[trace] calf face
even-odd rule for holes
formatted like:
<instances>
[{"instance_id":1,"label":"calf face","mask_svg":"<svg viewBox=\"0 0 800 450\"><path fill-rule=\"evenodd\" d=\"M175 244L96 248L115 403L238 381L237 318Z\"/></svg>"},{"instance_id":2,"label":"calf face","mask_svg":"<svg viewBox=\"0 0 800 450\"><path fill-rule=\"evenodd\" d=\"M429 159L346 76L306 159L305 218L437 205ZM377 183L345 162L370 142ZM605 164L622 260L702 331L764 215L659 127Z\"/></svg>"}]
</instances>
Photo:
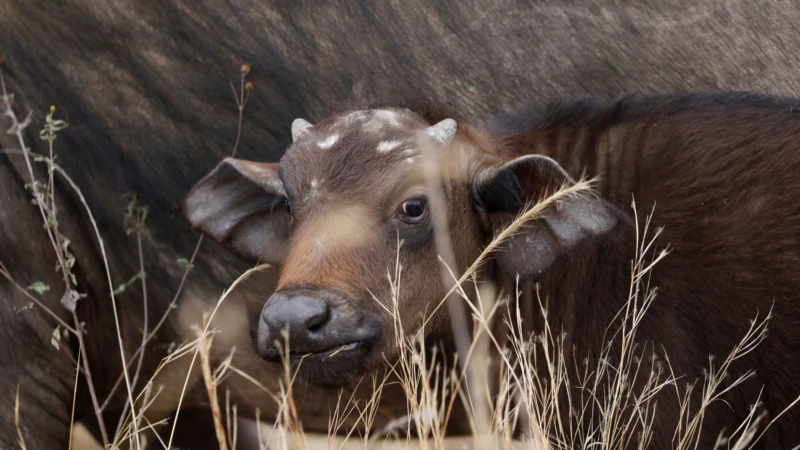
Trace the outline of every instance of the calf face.
<instances>
[{"instance_id":1,"label":"calf face","mask_svg":"<svg viewBox=\"0 0 800 450\"><path fill-rule=\"evenodd\" d=\"M194 225L253 260L283 265L277 290L266 303L260 319L257 342L259 352L265 359L278 360L286 343L292 363L298 365L301 376L320 385L341 386L392 361L397 355L396 325L400 323L405 334L416 332L424 325L426 335L448 340L450 321L440 306L446 294L442 276L441 241L447 239L452 245L451 270L458 273L470 265L498 228L516 215L526 202L537 199L549 188L573 181L553 160L542 156L502 157L477 130L448 119L432 125L410 110L390 108L344 113L313 125L299 118L292 125L293 142L278 165L226 159L192 189L185 202L186 215ZM592 196L568 199L520 232L497 257L500 274L530 276L545 270L563 253L585 236L602 233L615 225L616 218L603 201Z\"/></svg>"}]
</instances>

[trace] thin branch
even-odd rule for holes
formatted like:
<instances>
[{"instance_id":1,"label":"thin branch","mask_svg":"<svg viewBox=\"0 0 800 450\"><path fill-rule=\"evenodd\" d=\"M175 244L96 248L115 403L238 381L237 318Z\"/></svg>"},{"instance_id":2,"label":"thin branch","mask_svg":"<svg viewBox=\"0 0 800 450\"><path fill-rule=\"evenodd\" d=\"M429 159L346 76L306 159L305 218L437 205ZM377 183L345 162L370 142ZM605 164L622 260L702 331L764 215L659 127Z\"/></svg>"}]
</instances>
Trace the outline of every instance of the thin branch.
<instances>
[{"instance_id":1,"label":"thin branch","mask_svg":"<svg viewBox=\"0 0 800 450\"><path fill-rule=\"evenodd\" d=\"M243 112L247 101L249 97L249 91L252 90L253 86L251 82L245 82L246 77L250 71L250 64L245 64L241 66L240 86L238 95L232 84L231 87L237 104L238 112L238 118L237 133L231 156L232 158L236 155L242 133L243 123Z\"/></svg>"},{"instance_id":2,"label":"thin branch","mask_svg":"<svg viewBox=\"0 0 800 450\"><path fill-rule=\"evenodd\" d=\"M139 223L137 223L137 244L139 264L139 277L141 281L143 301L143 321L142 340L137 352L139 356L137 364L132 381L132 390L136 388L143 364L145 347L148 341L148 327L149 323L148 302L146 280L146 272L144 266L144 262L141 232L140 227L143 226L141 213L139 213L137 219ZM126 403L120 416L115 433L115 435L119 435L130 405ZM132 360L137 357L135 355L130 359Z\"/></svg>"},{"instance_id":3,"label":"thin branch","mask_svg":"<svg viewBox=\"0 0 800 450\"><path fill-rule=\"evenodd\" d=\"M145 346L140 346L132 356L128 362L126 367L130 368L134 361L136 361L136 357L143 353L144 348L157 334L166 321L171 311L176 308L177 302L181 294L190 271L194 266L194 262L198 254L205 235L203 233L198 240L187 267L183 274L181 281L175 294L169 305L157 324L146 338ZM116 391L123 381L123 375L121 373L100 408L104 409L107 407Z\"/></svg>"},{"instance_id":4,"label":"thin branch","mask_svg":"<svg viewBox=\"0 0 800 450\"><path fill-rule=\"evenodd\" d=\"M0 260L0 275L2 275L26 297L38 307L43 310L61 326L72 334L77 335L77 330L71 326L57 315L46 305L39 299L34 296L18 283L15 280L11 275L6 266Z\"/></svg>"},{"instance_id":5,"label":"thin branch","mask_svg":"<svg viewBox=\"0 0 800 450\"><path fill-rule=\"evenodd\" d=\"M182 292L189 274L194 267L194 263L201 247L205 234L201 234L195 246L194 250L174 296L164 313L149 335L145 332L146 337L143 342L131 357L126 366L129 369L138 356L142 355L146 346L157 334L166 321L172 310L176 308L178 300ZM236 155L243 127L243 111L249 96L249 91L253 88L252 83L245 83L245 78L250 70L250 65L243 65L241 69L240 86L240 94L238 94L232 84L231 86L239 112L237 130L237 136L230 156L232 157ZM101 406L101 409L105 409L118 389L123 379L124 374L120 374L108 394L105 400ZM143 268L140 273L144 273Z\"/></svg>"},{"instance_id":6,"label":"thin branch","mask_svg":"<svg viewBox=\"0 0 800 450\"><path fill-rule=\"evenodd\" d=\"M115 325L115 329L117 336L120 356L122 361L123 376L126 383L128 396L128 400L132 406L134 402L134 398L126 363L124 349L124 343L122 338L119 317L113 283L111 276L110 269L104 243L95 219L87 202L81 191L68 174L58 166L54 165L55 169L60 173L75 192L84 207L89 218L99 245L108 283ZM99 417L102 417L102 410L97 410ZM90 391L94 388L90 385ZM101 406L95 405L96 409ZM133 411L133 405L130 409ZM138 448L138 439L136 441Z\"/></svg>"}]
</instances>

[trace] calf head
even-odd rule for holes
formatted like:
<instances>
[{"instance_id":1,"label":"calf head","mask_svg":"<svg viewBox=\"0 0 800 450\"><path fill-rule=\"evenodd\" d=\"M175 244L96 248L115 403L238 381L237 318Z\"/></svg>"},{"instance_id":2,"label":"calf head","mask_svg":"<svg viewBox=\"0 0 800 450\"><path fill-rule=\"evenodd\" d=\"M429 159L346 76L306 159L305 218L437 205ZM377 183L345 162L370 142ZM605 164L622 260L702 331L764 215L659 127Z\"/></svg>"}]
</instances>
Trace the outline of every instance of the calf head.
<instances>
[{"instance_id":1,"label":"calf head","mask_svg":"<svg viewBox=\"0 0 800 450\"><path fill-rule=\"evenodd\" d=\"M450 320L440 305L446 294L436 239L450 239L456 273L469 266L498 228L518 213L525 203L572 179L551 158L533 155L512 158L499 156L476 130L448 119L432 125L407 109L385 108L340 114L313 125L299 118L292 125L293 142L277 165L227 158L193 188L185 200L185 212L192 224L250 259L282 265L277 289L263 307L257 337L257 349L265 359L278 360L286 343L292 363L298 365L301 376L319 385L342 386L396 358L395 324L401 323L405 334L416 332L424 325L426 335L446 340L450 334ZM496 255L501 273L535 277L584 237L604 233L616 223L607 203L593 196L569 199L515 236L508 247ZM399 264L400 281L394 279Z\"/></svg>"}]
</instances>

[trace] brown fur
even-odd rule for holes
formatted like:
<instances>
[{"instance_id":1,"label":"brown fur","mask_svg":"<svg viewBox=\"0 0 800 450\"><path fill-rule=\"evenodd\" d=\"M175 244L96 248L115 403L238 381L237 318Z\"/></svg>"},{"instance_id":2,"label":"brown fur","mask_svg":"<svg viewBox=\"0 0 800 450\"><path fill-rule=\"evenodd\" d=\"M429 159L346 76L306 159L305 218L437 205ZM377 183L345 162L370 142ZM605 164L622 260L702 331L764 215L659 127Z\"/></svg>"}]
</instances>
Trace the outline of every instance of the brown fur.
<instances>
[{"instance_id":1,"label":"brown fur","mask_svg":"<svg viewBox=\"0 0 800 450\"><path fill-rule=\"evenodd\" d=\"M765 409L774 416L800 393L800 382L789 374L800 361L797 346L800 321L797 241L800 236L800 211L795 202L800 193L800 102L790 99L733 93L621 98L610 103L589 98L501 116L484 126L461 125L459 134L446 148L437 148L420 136L428 125L411 119L396 129L377 131L367 126L349 124L344 113L315 125L307 136L298 138L279 164L288 202L295 204L289 250L278 285L278 291L298 286L337 290L345 294L369 314L381 317L385 333L367 356L366 370L379 370L396 355L389 317L376 305L376 299L388 307L391 296L384 274L395 266L397 236L405 241L399 256L403 272L399 302L405 333L412 333L445 295L431 223L411 227L391 219L395 206L421 192L428 196L432 218L436 214L427 167L435 167L434 181L441 184L446 201L446 215L457 271L465 270L502 225L517 214L524 201L537 199L552 182L581 176L598 177L597 195L577 198L527 225L505 244L481 273L509 291L520 274L523 291L520 307L529 333L541 326L533 283L549 306L550 319L566 331L565 348L574 350L577 359L598 357L606 329L628 297L635 233L631 199L635 199L641 228L655 204L652 227L666 227L656 244L672 251L654 270L650 284L660 290L657 300L640 327L639 339L649 355L668 355L675 374L691 381L701 376L709 354L723 358L744 335L750 319L775 307L769 337L758 350L731 367L732 377L754 368L758 375L726 397L732 407L714 406L708 411L702 444L709 447L722 429L739 423L763 383ZM774 425L761 442L761 448L787 448L800 442L799 415L795 409ZM660 397L653 439L654 448L669 448L679 407L671 394ZM412 162L375 151L377 143L390 139L411 139L423 159ZM426 331L430 340L453 344L448 319L440 310ZM341 137L333 147L323 150L315 143L334 133ZM362 374L335 368L341 382L350 382ZM313 180L318 180L320 189L308 194Z\"/></svg>"},{"instance_id":2,"label":"brown fur","mask_svg":"<svg viewBox=\"0 0 800 450\"><path fill-rule=\"evenodd\" d=\"M652 227L665 226L657 244L672 251L654 270L650 284L660 290L655 304L642 325L640 339L664 350L677 373L691 380L701 377L709 356L724 357L745 333L752 317L763 317L775 303L769 338L752 354L732 365L732 378L754 368L757 375L730 396L731 410L719 404L708 413L704 443L709 449L718 432L739 422L764 385L763 405L773 417L800 393L798 377L787 376L800 361L798 350L800 315L797 272L800 265L797 243L800 238L800 212L794 200L800 192L800 119L796 100L741 94L713 94L623 99L608 104L590 99L572 103L557 103L535 113L531 110L497 119L489 127L495 148L522 155L532 151L553 157L572 175L600 176L597 191L630 216L630 200L635 199L641 226L654 207ZM537 281L549 303L552 317L566 325L568 349L573 345L579 359L587 354L597 358L605 328L627 296L634 233L629 224L603 237L581 245ZM766 435L759 448L787 448L800 444L800 411L793 409ZM668 448L674 426L674 398L662 398L653 447Z\"/></svg>"}]
</instances>

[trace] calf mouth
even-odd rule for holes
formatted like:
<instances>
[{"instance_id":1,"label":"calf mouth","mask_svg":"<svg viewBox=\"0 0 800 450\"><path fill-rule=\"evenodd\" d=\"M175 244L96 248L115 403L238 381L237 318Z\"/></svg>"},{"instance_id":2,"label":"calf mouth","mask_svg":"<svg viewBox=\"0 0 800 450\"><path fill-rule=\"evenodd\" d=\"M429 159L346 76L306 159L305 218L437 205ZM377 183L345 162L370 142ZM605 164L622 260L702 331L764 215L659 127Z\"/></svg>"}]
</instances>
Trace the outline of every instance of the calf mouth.
<instances>
[{"instance_id":1,"label":"calf mouth","mask_svg":"<svg viewBox=\"0 0 800 450\"><path fill-rule=\"evenodd\" d=\"M346 336L341 336L335 341L321 334L317 342L307 342L303 345L292 346L290 341L287 354L285 341L282 339L266 351L259 352L265 361L281 365L288 364L301 380L324 388L339 388L347 386L355 382L370 371L375 354L380 343L381 334L381 325L376 323L363 325Z\"/></svg>"},{"instance_id":2,"label":"calf mouth","mask_svg":"<svg viewBox=\"0 0 800 450\"><path fill-rule=\"evenodd\" d=\"M291 351L291 348L289 354L291 359L314 358L334 358L338 355L345 357L351 353L357 351L362 350L367 346L371 345L365 341L353 341L344 344L336 345L320 351L314 352L305 352Z\"/></svg>"},{"instance_id":3,"label":"calf mouth","mask_svg":"<svg viewBox=\"0 0 800 450\"><path fill-rule=\"evenodd\" d=\"M294 351L290 349L288 361L293 369L302 380L321 387L332 388L340 388L351 384L368 372L370 356L375 342L369 341L351 341L311 352L305 351ZM282 358L268 358L275 362L283 363Z\"/></svg>"}]
</instances>

